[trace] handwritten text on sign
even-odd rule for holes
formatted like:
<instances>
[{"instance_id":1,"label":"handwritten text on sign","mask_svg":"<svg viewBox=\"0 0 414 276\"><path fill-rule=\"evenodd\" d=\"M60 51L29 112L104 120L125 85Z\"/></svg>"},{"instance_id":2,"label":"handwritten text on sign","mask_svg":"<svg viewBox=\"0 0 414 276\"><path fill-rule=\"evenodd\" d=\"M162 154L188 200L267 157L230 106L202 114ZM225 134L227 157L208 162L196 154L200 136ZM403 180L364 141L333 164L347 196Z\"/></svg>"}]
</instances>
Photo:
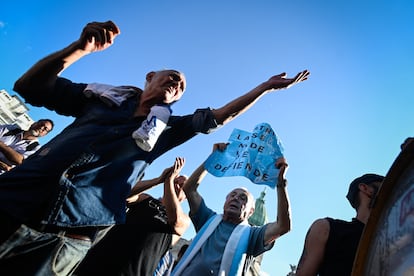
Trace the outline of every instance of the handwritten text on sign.
<instances>
[{"instance_id":1,"label":"handwritten text on sign","mask_svg":"<svg viewBox=\"0 0 414 276\"><path fill-rule=\"evenodd\" d=\"M238 129L234 129L229 139L229 144L224 152L216 151L211 154L205 163L205 167L209 173L217 177L230 176L244 176L251 180L254 184L263 184L274 188L276 183L279 170L275 166L276 160L283 156L283 147L278 137L272 129L270 125L266 123L262 123L255 126L252 133Z\"/></svg>"}]
</instances>

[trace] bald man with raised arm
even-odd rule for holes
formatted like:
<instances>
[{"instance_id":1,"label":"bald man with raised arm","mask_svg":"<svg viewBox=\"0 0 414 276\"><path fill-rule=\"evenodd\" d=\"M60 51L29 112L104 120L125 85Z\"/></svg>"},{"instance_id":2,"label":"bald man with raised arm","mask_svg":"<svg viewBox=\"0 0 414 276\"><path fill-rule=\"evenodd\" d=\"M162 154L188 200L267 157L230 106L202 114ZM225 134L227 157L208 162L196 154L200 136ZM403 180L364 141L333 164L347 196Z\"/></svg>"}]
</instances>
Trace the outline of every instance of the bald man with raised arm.
<instances>
[{"instance_id":1,"label":"bald man with raised arm","mask_svg":"<svg viewBox=\"0 0 414 276\"><path fill-rule=\"evenodd\" d=\"M271 91L288 88L307 79L310 73L305 70L290 79L283 73L271 77L248 92L216 109L210 108L197 109L194 113L182 116L173 115L169 117L165 128L150 151L142 150L132 135L143 123L154 106L169 106L182 97L186 87L185 74L176 70L151 71L145 75L146 85L143 89L133 86L117 86L95 83L78 83L62 77L63 71L80 59L90 54L105 50L114 44L115 39L120 33L118 26L111 21L90 23L85 26L79 38L65 48L40 60L15 82L14 89L31 105L45 107L63 115L76 117L74 121L23 164L6 174L0 176L0 217L3 223L0 233L0 260L3 266L15 267L18 273L34 274L46 271L53 275L69 275L86 253L100 230L111 225L125 223L125 200L136 181L142 177L146 167L164 153L201 133L207 134L230 121L246 111L260 98ZM29 249L23 252L17 249L22 246ZM43 240L42 247L38 244L39 239Z\"/></svg>"},{"instance_id":2,"label":"bald man with raised arm","mask_svg":"<svg viewBox=\"0 0 414 276\"><path fill-rule=\"evenodd\" d=\"M197 232L196 236L171 275L243 275L245 256L257 256L272 248L275 240L290 231L291 225L289 201L287 191L287 182L285 178L285 174L288 166L284 158L279 158L275 165L280 169L277 181L276 190L278 202L277 207L277 216L275 221L259 227L248 225L248 218L253 214L255 202L251 193L245 188L237 188L231 191L226 197L222 214L218 214L206 206L204 200L198 191L198 187L207 173L203 162L188 179L183 188L188 200L190 208L190 216ZM226 143L214 144L214 150L225 150Z\"/></svg>"}]
</instances>

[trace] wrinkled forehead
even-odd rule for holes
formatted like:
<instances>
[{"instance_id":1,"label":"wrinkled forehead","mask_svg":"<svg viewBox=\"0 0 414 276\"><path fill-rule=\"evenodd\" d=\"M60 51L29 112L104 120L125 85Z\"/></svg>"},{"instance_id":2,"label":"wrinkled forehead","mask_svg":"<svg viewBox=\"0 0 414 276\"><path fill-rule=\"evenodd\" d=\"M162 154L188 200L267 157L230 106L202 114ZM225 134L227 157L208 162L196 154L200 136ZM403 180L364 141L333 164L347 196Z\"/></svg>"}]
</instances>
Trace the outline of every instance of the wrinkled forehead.
<instances>
[{"instance_id":1,"label":"wrinkled forehead","mask_svg":"<svg viewBox=\"0 0 414 276\"><path fill-rule=\"evenodd\" d=\"M173 74L179 76L181 80L185 82L186 80L184 73L181 72L177 70L171 69L166 69L158 71L155 73L160 74L166 75Z\"/></svg>"},{"instance_id":2,"label":"wrinkled forehead","mask_svg":"<svg viewBox=\"0 0 414 276\"><path fill-rule=\"evenodd\" d=\"M231 191L227 196L231 195L232 194L244 194L248 196L249 200L254 200L254 198L252 194L246 189L248 188L241 187L240 188L236 188Z\"/></svg>"},{"instance_id":3,"label":"wrinkled forehead","mask_svg":"<svg viewBox=\"0 0 414 276\"><path fill-rule=\"evenodd\" d=\"M165 69L158 72L165 72L167 74L174 73L179 75L183 77L185 77L183 73L177 70L173 69Z\"/></svg>"},{"instance_id":4,"label":"wrinkled forehead","mask_svg":"<svg viewBox=\"0 0 414 276\"><path fill-rule=\"evenodd\" d=\"M176 78L173 78L178 81L178 80L182 82L183 91L185 90L186 86L186 79L184 73L181 72L177 70L171 69L166 69L158 71L157 70L156 74L163 75L167 75L176 76Z\"/></svg>"}]
</instances>

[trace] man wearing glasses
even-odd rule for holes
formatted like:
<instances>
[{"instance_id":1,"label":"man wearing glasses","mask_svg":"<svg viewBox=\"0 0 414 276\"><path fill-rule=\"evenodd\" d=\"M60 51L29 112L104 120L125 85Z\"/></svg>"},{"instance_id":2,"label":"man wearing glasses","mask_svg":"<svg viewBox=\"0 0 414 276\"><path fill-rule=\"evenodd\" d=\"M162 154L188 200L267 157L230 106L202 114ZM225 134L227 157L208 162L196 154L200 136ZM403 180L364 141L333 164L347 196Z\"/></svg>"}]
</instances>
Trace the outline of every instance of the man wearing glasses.
<instances>
[{"instance_id":1,"label":"man wearing glasses","mask_svg":"<svg viewBox=\"0 0 414 276\"><path fill-rule=\"evenodd\" d=\"M38 150L40 146L38 139L39 137L43 137L51 131L54 125L53 121L49 119L42 119L33 123L28 130L23 130L15 125L0 125L0 174L10 170L16 166L21 164L26 158Z\"/></svg>"}]
</instances>

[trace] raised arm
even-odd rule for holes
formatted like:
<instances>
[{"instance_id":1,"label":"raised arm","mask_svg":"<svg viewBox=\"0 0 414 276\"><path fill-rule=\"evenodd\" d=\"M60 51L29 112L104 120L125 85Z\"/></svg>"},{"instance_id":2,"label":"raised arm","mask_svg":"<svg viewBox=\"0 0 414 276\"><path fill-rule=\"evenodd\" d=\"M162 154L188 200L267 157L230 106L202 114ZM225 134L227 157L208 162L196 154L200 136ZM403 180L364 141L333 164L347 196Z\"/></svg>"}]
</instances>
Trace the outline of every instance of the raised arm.
<instances>
[{"instance_id":1,"label":"raised arm","mask_svg":"<svg viewBox=\"0 0 414 276\"><path fill-rule=\"evenodd\" d=\"M173 167L165 168L161 175L155 178L147 180L139 180L133 187L127 199L128 204L129 203L137 201L139 199L139 195L145 191L155 186L164 182L167 177L171 172L173 169Z\"/></svg>"},{"instance_id":2,"label":"raised arm","mask_svg":"<svg viewBox=\"0 0 414 276\"><path fill-rule=\"evenodd\" d=\"M202 199L201 195L197 191L199 185L204 178L207 174L207 170L206 170L203 162L191 175L185 183L183 189L186 195L189 205L191 214L196 213L201 203ZM225 143L218 143L213 145L213 152L216 150L223 150L227 147Z\"/></svg>"},{"instance_id":3,"label":"raised arm","mask_svg":"<svg viewBox=\"0 0 414 276\"><path fill-rule=\"evenodd\" d=\"M326 219L317 219L312 225L309 229L307 234L305 240L303 251L297 268L296 275L299 276L312 276L317 275L319 267L322 263L324 256L325 250L325 246L328 239L329 235L330 228L329 223Z\"/></svg>"},{"instance_id":4,"label":"raised arm","mask_svg":"<svg viewBox=\"0 0 414 276\"><path fill-rule=\"evenodd\" d=\"M204 161L190 176L185 183L183 189L186 195L188 203L189 203L190 211L191 214L196 213L201 203L202 199L201 195L199 194L197 190L199 185L204 178L207 174L207 172L204 166Z\"/></svg>"},{"instance_id":5,"label":"raised arm","mask_svg":"<svg viewBox=\"0 0 414 276\"><path fill-rule=\"evenodd\" d=\"M310 73L306 69L296 75L294 78L286 78L286 73L282 73L278 75L273 76L266 81L256 87L252 90L241 96L231 101L225 105L220 108L212 110L218 123L223 125L226 124L238 116L242 114L254 105L262 96L271 91L276 90L286 89L294 85L307 79Z\"/></svg>"},{"instance_id":6,"label":"raised arm","mask_svg":"<svg viewBox=\"0 0 414 276\"><path fill-rule=\"evenodd\" d=\"M69 66L84 56L90 53L104 50L113 44L115 38L120 32L117 26L111 21L105 22L93 22L86 25L83 30L79 39L71 44L67 47L59 51L44 58L38 62L32 67L18 80L16 82L13 89L18 92L24 93L26 91L35 91L38 89L49 89L53 86L58 75Z\"/></svg>"},{"instance_id":7,"label":"raised arm","mask_svg":"<svg viewBox=\"0 0 414 276\"><path fill-rule=\"evenodd\" d=\"M181 236L186 230L190 224L190 220L187 214L183 210L180 203L177 193L182 187L176 187L175 179L178 177L185 163L185 159L183 158L177 157L170 173L166 178L164 184L164 188L163 205L165 206L167 214L169 224L174 230L176 235Z\"/></svg>"},{"instance_id":8,"label":"raised arm","mask_svg":"<svg viewBox=\"0 0 414 276\"><path fill-rule=\"evenodd\" d=\"M272 242L279 237L290 231L291 227L290 211L290 207L288 195L286 187L287 183L285 176L287 169L288 165L283 157L277 160L276 165L279 169L278 182L276 186L277 196L277 214L276 221L271 223L267 224L265 233L264 238L264 242L266 245Z\"/></svg>"}]
</instances>

